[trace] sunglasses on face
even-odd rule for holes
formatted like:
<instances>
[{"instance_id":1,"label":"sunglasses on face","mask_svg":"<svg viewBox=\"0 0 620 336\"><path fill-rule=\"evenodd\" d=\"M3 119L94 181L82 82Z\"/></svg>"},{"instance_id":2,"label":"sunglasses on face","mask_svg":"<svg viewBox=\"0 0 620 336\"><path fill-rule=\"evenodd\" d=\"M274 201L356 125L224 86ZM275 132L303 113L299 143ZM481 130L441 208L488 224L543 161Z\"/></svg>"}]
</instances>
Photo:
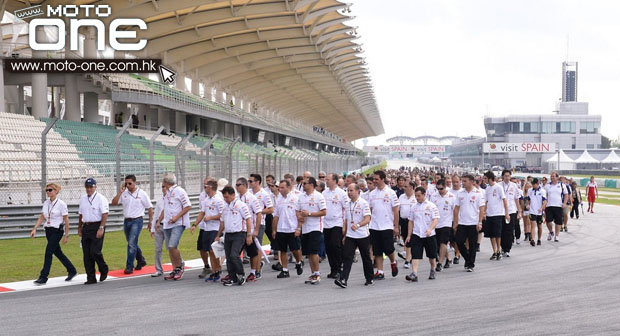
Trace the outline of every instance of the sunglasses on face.
<instances>
[{"instance_id":1,"label":"sunglasses on face","mask_svg":"<svg viewBox=\"0 0 620 336\"><path fill-rule=\"evenodd\" d=\"M252 183L256 181L253 180L248 180L248 183Z\"/></svg>"},{"instance_id":2,"label":"sunglasses on face","mask_svg":"<svg viewBox=\"0 0 620 336\"><path fill-rule=\"evenodd\" d=\"M326 178L326 176L319 176L319 178Z\"/></svg>"},{"instance_id":3,"label":"sunglasses on face","mask_svg":"<svg viewBox=\"0 0 620 336\"><path fill-rule=\"evenodd\" d=\"M238 183L234 185L238 186L236 187L244 185L240 183Z\"/></svg>"},{"instance_id":4,"label":"sunglasses on face","mask_svg":"<svg viewBox=\"0 0 620 336\"><path fill-rule=\"evenodd\" d=\"M48 189L44 190L47 192L51 192L55 189Z\"/></svg>"},{"instance_id":5,"label":"sunglasses on face","mask_svg":"<svg viewBox=\"0 0 620 336\"><path fill-rule=\"evenodd\" d=\"M446 188L435 188L439 191L441 191L445 189Z\"/></svg>"}]
</instances>

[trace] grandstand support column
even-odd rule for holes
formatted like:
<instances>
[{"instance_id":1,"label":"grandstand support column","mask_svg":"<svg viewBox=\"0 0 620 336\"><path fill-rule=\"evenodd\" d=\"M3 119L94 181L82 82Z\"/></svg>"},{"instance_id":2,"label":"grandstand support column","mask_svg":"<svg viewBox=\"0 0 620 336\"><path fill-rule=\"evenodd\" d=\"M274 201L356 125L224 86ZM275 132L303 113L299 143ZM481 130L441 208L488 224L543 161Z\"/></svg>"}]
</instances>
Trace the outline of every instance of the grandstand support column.
<instances>
[{"instance_id":1,"label":"grandstand support column","mask_svg":"<svg viewBox=\"0 0 620 336\"><path fill-rule=\"evenodd\" d=\"M193 78L191 81L191 93L197 96L201 95L200 94L199 89L199 83L198 79Z\"/></svg>"},{"instance_id":2,"label":"grandstand support column","mask_svg":"<svg viewBox=\"0 0 620 336\"><path fill-rule=\"evenodd\" d=\"M158 107L158 116L157 121L158 119L159 126L164 126L165 128L168 132L171 130L170 125L170 112L166 110L166 109L162 107Z\"/></svg>"},{"instance_id":3,"label":"grandstand support column","mask_svg":"<svg viewBox=\"0 0 620 336\"><path fill-rule=\"evenodd\" d=\"M65 74L65 110L64 119L72 121L81 121L80 102L80 95L78 91L77 76L80 76L77 74Z\"/></svg>"},{"instance_id":4,"label":"grandstand support column","mask_svg":"<svg viewBox=\"0 0 620 336\"><path fill-rule=\"evenodd\" d=\"M24 85L22 84L21 83L18 87L18 107L17 114L25 114L25 104L24 89ZM3 92L5 91L1 90L3 94Z\"/></svg>"},{"instance_id":5,"label":"grandstand support column","mask_svg":"<svg viewBox=\"0 0 620 336\"><path fill-rule=\"evenodd\" d=\"M217 132L216 133L226 138L230 138L227 132L226 131L226 123L223 121L217 121L216 128Z\"/></svg>"},{"instance_id":6,"label":"grandstand support column","mask_svg":"<svg viewBox=\"0 0 620 336\"><path fill-rule=\"evenodd\" d=\"M139 122L139 128L141 128L150 129L151 121L151 115L149 106L145 104L140 104L138 107L138 115L137 115Z\"/></svg>"},{"instance_id":7,"label":"grandstand support column","mask_svg":"<svg viewBox=\"0 0 620 336\"><path fill-rule=\"evenodd\" d=\"M242 138L243 137L242 130L242 126L240 125L234 124L233 127L233 137L238 137Z\"/></svg>"},{"instance_id":8,"label":"grandstand support column","mask_svg":"<svg viewBox=\"0 0 620 336\"><path fill-rule=\"evenodd\" d=\"M58 118L54 116L46 126L42 132L41 137L41 202L44 203L47 197L45 190L47 183L47 135L48 133L56 123L58 120Z\"/></svg>"},{"instance_id":9,"label":"grandstand support column","mask_svg":"<svg viewBox=\"0 0 620 336\"><path fill-rule=\"evenodd\" d=\"M8 111L6 107L5 100L4 87L5 89L4 80L4 67L3 60L4 59L0 58L0 112L4 112ZM22 97L23 95L23 89L22 91Z\"/></svg>"},{"instance_id":10,"label":"grandstand support column","mask_svg":"<svg viewBox=\"0 0 620 336\"><path fill-rule=\"evenodd\" d=\"M234 125L230 123L225 123L225 136L229 138L234 138Z\"/></svg>"},{"instance_id":11,"label":"grandstand support column","mask_svg":"<svg viewBox=\"0 0 620 336\"><path fill-rule=\"evenodd\" d=\"M48 81L46 73L33 73L32 75L32 115L37 119L48 116L48 111L47 88ZM35 31L37 42L47 42L47 36L42 26L37 26ZM33 57L39 57L43 58L46 56L44 51L33 51Z\"/></svg>"},{"instance_id":12,"label":"grandstand support column","mask_svg":"<svg viewBox=\"0 0 620 336\"><path fill-rule=\"evenodd\" d=\"M97 49L96 42L97 44L96 35L96 29L92 26L87 26L84 36L83 48L84 58L93 59L97 59Z\"/></svg>"},{"instance_id":13,"label":"grandstand support column","mask_svg":"<svg viewBox=\"0 0 620 336\"><path fill-rule=\"evenodd\" d=\"M251 141L250 138L250 128L246 126L243 126L242 129L242 135L243 142L249 143Z\"/></svg>"},{"instance_id":14,"label":"grandstand support column","mask_svg":"<svg viewBox=\"0 0 620 336\"><path fill-rule=\"evenodd\" d=\"M98 102L98 94L91 92L86 92L83 94L84 100L83 106L84 112L84 121L91 123L99 123L100 120Z\"/></svg>"},{"instance_id":15,"label":"grandstand support column","mask_svg":"<svg viewBox=\"0 0 620 336\"><path fill-rule=\"evenodd\" d=\"M183 134L187 133L186 124L186 118L187 114L183 112L176 111L175 114L175 132Z\"/></svg>"}]
</instances>

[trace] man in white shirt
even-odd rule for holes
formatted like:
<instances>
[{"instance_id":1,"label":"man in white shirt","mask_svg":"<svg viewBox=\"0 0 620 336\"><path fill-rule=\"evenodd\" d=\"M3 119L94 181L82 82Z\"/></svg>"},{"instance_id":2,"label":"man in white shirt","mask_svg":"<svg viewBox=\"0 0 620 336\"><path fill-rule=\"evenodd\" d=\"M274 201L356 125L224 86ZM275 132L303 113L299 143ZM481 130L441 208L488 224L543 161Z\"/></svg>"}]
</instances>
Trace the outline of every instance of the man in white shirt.
<instances>
[{"instance_id":1,"label":"man in white shirt","mask_svg":"<svg viewBox=\"0 0 620 336\"><path fill-rule=\"evenodd\" d=\"M411 207L408 219L408 231L406 243L411 243L412 251L412 273L406 276L406 280L417 282L418 278L417 274L419 263L423 256L423 250L425 251L431 267L429 278L431 280L435 279L435 273L437 253L437 241L435 237L435 227L437 226L439 218L439 212L436 205L426 199L426 190L422 187L417 187L415 190L416 203Z\"/></svg>"},{"instance_id":2,"label":"man in white shirt","mask_svg":"<svg viewBox=\"0 0 620 336\"><path fill-rule=\"evenodd\" d=\"M182 257L178 246L182 235L185 229L191 226L189 215L192 206L186 191L176 184L176 176L171 173L167 173L163 179L163 183L166 187L166 198L163 212L160 216L156 229L158 231L162 222L163 225L165 240L171 262L174 270L168 275L163 278L166 280L181 280L184 273L182 262Z\"/></svg>"},{"instance_id":3,"label":"man in white shirt","mask_svg":"<svg viewBox=\"0 0 620 336\"><path fill-rule=\"evenodd\" d=\"M252 243L245 247L245 251L250 259L251 270L250 273L246 279L246 282L254 282L260 279L260 265L261 255L255 241L259 233L260 224L262 223L262 215L263 205L248 189L248 180L242 177L237 179L236 184L236 190L238 194L239 200L247 205L251 218L252 226L249 232L252 236Z\"/></svg>"},{"instance_id":4,"label":"man in white shirt","mask_svg":"<svg viewBox=\"0 0 620 336\"><path fill-rule=\"evenodd\" d=\"M488 185L485 189L485 195L486 221L484 230L485 237L490 238L493 250L493 254L489 260L501 260L502 256L500 249L501 245L502 229L505 220L506 224L511 220L508 211L508 205L504 191L501 185L495 182L495 174L491 171L487 171L484 175L488 181Z\"/></svg>"},{"instance_id":5,"label":"man in white shirt","mask_svg":"<svg viewBox=\"0 0 620 336\"><path fill-rule=\"evenodd\" d=\"M298 202L297 213L298 221L301 225L301 234L302 254L308 256L312 274L305 283L314 284L318 284L321 278L319 268L319 258L318 254L320 249L321 235L323 227L322 217L326 215L326 204L323 195L315 190L317 183L313 177L308 177L304 182L304 192L299 197Z\"/></svg>"},{"instance_id":6,"label":"man in white shirt","mask_svg":"<svg viewBox=\"0 0 620 336\"><path fill-rule=\"evenodd\" d=\"M264 216L265 220L265 226L264 231L267 235L270 245L270 252L274 259L275 260L279 260L278 252L279 248L275 239L273 239L271 234L273 227L273 212ZM266 184L264 188L265 192L270 196L273 207L273 211L275 211L276 203L276 198L279 193L277 183L273 175L270 174L265 177L265 182ZM276 265L274 264L272 267Z\"/></svg>"},{"instance_id":7,"label":"man in white shirt","mask_svg":"<svg viewBox=\"0 0 620 336\"><path fill-rule=\"evenodd\" d=\"M462 190L461 180L458 174L454 174L451 178L452 182L452 186L448 191L457 198L458 192ZM456 265L460 263L460 254L458 246L455 239L455 233L453 229L450 241L450 245L454 250L455 257L451 262ZM443 268L449 267L450 260L447 260Z\"/></svg>"},{"instance_id":8,"label":"man in white shirt","mask_svg":"<svg viewBox=\"0 0 620 336\"><path fill-rule=\"evenodd\" d=\"M197 248L199 251L204 264L203 270L198 278L204 278L206 282L211 281L216 282L220 280L221 268L219 261L211 247L219 230L221 214L225 205L223 199L217 192L217 182L214 180L209 180L206 184L205 193L205 197L200 204L200 211L195 221L190 230L193 235L196 226L199 226L199 235L197 243ZM212 272L208 275L208 266L210 260Z\"/></svg>"},{"instance_id":9,"label":"man in white shirt","mask_svg":"<svg viewBox=\"0 0 620 336\"><path fill-rule=\"evenodd\" d=\"M481 190L474 188L474 176L468 174L463 176L462 182L464 188L458 192L456 206L454 210L455 236L456 243L458 244L460 253L462 254L465 260L465 269L469 272L474 272L478 234L481 229L482 223L482 219L484 216L484 198ZM468 246L464 245L466 240L468 241Z\"/></svg>"},{"instance_id":10,"label":"man in white shirt","mask_svg":"<svg viewBox=\"0 0 620 336\"><path fill-rule=\"evenodd\" d=\"M145 210L148 209L149 220L148 225L150 228L153 218L153 207L149 197L136 183L136 176L132 174L125 176L125 181L121 188L120 192L112 199L112 205L122 204L124 220L123 224L125 236L128 244L126 266L124 272L126 274L132 274L134 267L133 260L137 260L136 270L141 270L147 263L138 244L139 236L143 227L143 218Z\"/></svg>"},{"instance_id":11,"label":"man in white shirt","mask_svg":"<svg viewBox=\"0 0 620 336\"><path fill-rule=\"evenodd\" d=\"M438 273L444 268L443 264L445 259L445 269L450 267L447 245L451 240L453 236L454 216L454 209L456 205L456 196L448 191L446 184L447 180L441 179L436 182L437 193L430 199L437 207L440 215L438 223L435 230L436 232L437 244L439 248L439 261L435 269Z\"/></svg>"},{"instance_id":12,"label":"man in white shirt","mask_svg":"<svg viewBox=\"0 0 620 336\"><path fill-rule=\"evenodd\" d=\"M508 257L512 247L512 244L515 238L515 231L518 227L520 236L520 226L519 222L522 216L520 201L521 196L519 192L520 188L517 184L511 181L511 170L503 170L502 175L502 181L496 184L501 186L504 191L506 197L510 219L507 223L504 224L502 229L501 244L502 253L504 257ZM516 242L520 243L519 238Z\"/></svg>"},{"instance_id":13,"label":"man in white shirt","mask_svg":"<svg viewBox=\"0 0 620 336\"><path fill-rule=\"evenodd\" d=\"M552 240L553 238L555 242L559 242L559 235L563 222L563 210L567 205L569 194L564 184L560 183L558 173L554 171L550 176L550 183L545 184L545 188L547 195L547 206L545 210L546 218L546 223L549 233L547 240ZM553 223L555 223L555 235L553 229Z\"/></svg>"},{"instance_id":14,"label":"man in white shirt","mask_svg":"<svg viewBox=\"0 0 620 336\"><path fill-rule=\"evenodd\" d=\"M258 241L262 244L264 234L266 229L267 217L272 215L274 211L274 204L271 191L267 189L261 187L262 182L262 178L260 174L250 174L250 178L248 180L249 187L249 191L256 197L262 208L261 212L262 218L257 236ZM254 266L257 270L257 278L260 278L260 255Z\"/></svg>"},{"instance_id":15,"label":"man in white shirt","mask_svg":"<svg viewBox=\"0 0 620 336\"><path fill-rule=\"evenodd\" d=\"M279 257L280 271L276 278L286 278L290 277L288 267L288 257L286 252L289 248L296 260L296 270L298 275L303 274L301 246L299 238L301 234L301 225L298 221L297 216L298 197L292 191L293 187L288 179L283 179L279 184L279 197L276 203L276 208L274 212L274 221L272 231L267 233L277 242L280 249Z\"/></svg>"},{"instance_id":16,"label":"man in white shirt","mask_svg":"<svg viewBox=\"0 0 620 336\"><path fill-rule=\"evenodd\" d=\"M371 212L368 202L360 197L360 188L358 184L353 183L348 186L347 191L350 201L347 205L346 213L346 218L345 235L343 253L343 269L338 279L334 280L334 283L341 288L346 288L348 283L349 275L355 254L355 250L359 249L363 265L366 286L374 284L374 279L372 261L370 255L370 243L368 226L371 219Z\"/></svg>"},{"instance_id":17,"label":"man in white shirt","mask_svg":"<svg viewBox=\"0 0 620 336\"><path fill-rule=\"evenodd\" d=\"M325 199L326 205L326 214L324 220L324 235L326 251L330 267L330 272L326 277L337 280L342 268L342 245L345 228L345 213L348 202L348 196L342 189L338 187L338 174L331 173L326 177L327 188L322 194Z\"/></svg>"},{"instance_id":18,"label":"man in white shirt","mask_svg":"<svg viewBox=\"0 0 620 336\"><path fill-rule=\"evenodd\" d=\"M373 180L376 188L369 194L369 203L372 213L370 227L370 236L374 258L377 269L375 276L375 280L381 280L385 277L383 269L383 254L387 255L391 264L392 277L396 277L398 273L397 263L394 256L394 238L398 236L399 232L399 206L398 199L395 192L391 188L385 184L386 175L384 171L378 170L373 173Z\"/></svg>"},{"instance_id":19,"label":"man in white shirt","mask_svg":"<svg viewBox=\"0 0 620 336\"><path fill-rule=\"evenodd\" d=\"M97 181L93 178L88 178L85 182L86 195L82 196L79 201L79 210L78 235L82 238L81 242L84 259L84 265L87 276L87 280L84 284L88 285L96 283L95 262L100 272L100 277L99 282L104 281L107 277L109 269L103 257L102 250L104 238L105 228L109 211L109 204L107 198L96 191L97 187Z\"/></svg>"},{"instance_id":20,"label":"man in white shirt","mask_svg":"<svg viewBox=\"0 0 620 336\"><path fill-rule=\"evenodd\" d=\"M416 185L412 182L410 182L404 186L404 193L400 195L398 200L399 206L399 223L401 236L402 236L405 253L399 252L396 254L400 257L405 260L404 268L406 269L410 268L411 256L411 246L404 243L407 239L410 209L416 202L414 190Z\"/></svg>"},{"instance_id":21,"label":"man in white shirt","mask_svg":"<svg viewBox=\"0 0 620 336\"><path fill-rule=\"evenodd\" d=\"M534 178L532 181L532 187L528 191L527 199L526 199L529 203L530 221L537 224L538 232L537 240L536 245L541 245L542 229L543 215L543 211L547 205L546 190L540 186L538 179ZM534 235L534 230L532 227L532 238L530 242L531 246L535 246L533 237Z\"/></svg>"},{"instance_id":22,"label":"man in white shirt","mask_svg":"<svg viewBox=\"0 0 620 336\"><path fill-rule=\"evenodd\" d=\"M240 286L245 283L245 276L240 254L244 246L250 246L253 240L252 233L252 222L250 213L247 205L236 198L235 190L231 186L227 186L222 189L223 198L226 203L220 219L220 226L215 241L219 241L224 231L226 235L224 242L228 274L223 280L223 286L231 286L236 283Z\"/></svg>"},{"instance_id":23,"label":"man in white shirt","mask_svg":"<svg viewBox=\"0 0 620 336\"><path fill-rule=\"evenodd\" d=\"M162 226L159 219L163 212L166 201L165 194L166 196L166 187L162 183L161 187L162 191L162 197L156 202L155 209L154 213L155 223L149 223L148 228L150 232L151 236L154 240L155 250L155 255L154 259L155 267L156 271L150 275L153 277L158 277L163 275L162 258L163 242L164 244L165 237Z\"/></svg>"}]
</instances>

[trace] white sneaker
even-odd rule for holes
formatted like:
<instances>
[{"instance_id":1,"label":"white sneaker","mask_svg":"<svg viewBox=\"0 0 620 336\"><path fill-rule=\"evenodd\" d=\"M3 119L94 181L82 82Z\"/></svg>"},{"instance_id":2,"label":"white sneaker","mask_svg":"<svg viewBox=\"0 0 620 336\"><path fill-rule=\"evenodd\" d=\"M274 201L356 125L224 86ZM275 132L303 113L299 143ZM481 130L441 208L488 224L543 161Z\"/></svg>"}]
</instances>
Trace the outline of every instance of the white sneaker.
<instances>
[{"instance_id":1,"label":"white sneaker","mask_svg":"<svg viewBox=\"0 0 620 336\"><path fill-rule=\"evenodd\" d=\"M554 242L559 242L559 240L558 236L555 236L554 238Z\"/></svg>"},{"instance_id":2,"label":"white sneaker","mask_svg":"<svg viewBox=\"0 0 620 336\"><path fill-rule=\"evenodd\" d=\"M405 262L403 267L406 269L409 269L410 267L410 263L409 262Z\"/></svg>"},{"instance_id":3,"label":"white sneaker","mask_svg":"<svg viewBox=\"0 0 620 336\"><path fill-rule=\"evenodd\" d=\"M151 277L158 277L163 275L163 273L158 271L157 271L153 273L152 272Z\"/></svg>"},{"instance_id":4,"label":"white sneaker","mask_svg":"<svg viewBox=\"0 0 620 336\"><path fill-rule=\"evenodd\" d=\"M520 245L521 242L520 239L516 239L516 244L519 245Z\"/></svg>"},{"instance_id":5,"label":"white sneaker","mask_svg":"<svg viewBox=\"0 0 620 336\"><path fill-rule=\"evenodd\" d=\"M549 241L551 241L553 236L551 235L553 234L549 233L547 239Z\"/></svg>"}]
</instances>

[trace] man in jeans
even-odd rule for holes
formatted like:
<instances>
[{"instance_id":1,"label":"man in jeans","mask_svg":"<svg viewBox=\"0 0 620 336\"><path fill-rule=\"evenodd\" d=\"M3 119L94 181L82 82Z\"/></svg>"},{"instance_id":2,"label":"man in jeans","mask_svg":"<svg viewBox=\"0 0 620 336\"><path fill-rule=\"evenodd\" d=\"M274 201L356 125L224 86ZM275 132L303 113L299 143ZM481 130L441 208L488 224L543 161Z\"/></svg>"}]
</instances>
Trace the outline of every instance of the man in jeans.
<instances>
[{"instance_id":1,"label":"man in jeans","mask_svg":"<svg viewBox=\"0 0 620 336\"><path fill-rule=\"evenodd\" d=\"M153 206L146 192L136 185L136 179L135 175L127 175L119 193L112 199L112 205L122 204L123 208L124 222L124 231L126 239L128 243L127 250L127 259L124 274L132 274L134 267L133 260L136 259L137 263L135 269L140 270L147 264L141 250L138 245L138 241L140 233L143 227L143 216L147 208L149 216L148 227L150 227L153 219Z\"/></svg>"},{"instance_id":2,"label":"man in jeans","mask_svg":"<svg viewBox=\"0 0 620 336\"><path fill-rule=\"evenodd\" d=\"M227 263L228 275L223 281L223 286L231 286L236 283L240 286L245 283L245 276L243 266L240 255L244 245L249 246L252 244L252 225L251 216L247 205L236 198L235 191L232 187L228 186L222 190L225 206L221 216L220 225L215 241L219 241L223 231L226 234L224 244Z\"/></svg>"}]
</instances>

